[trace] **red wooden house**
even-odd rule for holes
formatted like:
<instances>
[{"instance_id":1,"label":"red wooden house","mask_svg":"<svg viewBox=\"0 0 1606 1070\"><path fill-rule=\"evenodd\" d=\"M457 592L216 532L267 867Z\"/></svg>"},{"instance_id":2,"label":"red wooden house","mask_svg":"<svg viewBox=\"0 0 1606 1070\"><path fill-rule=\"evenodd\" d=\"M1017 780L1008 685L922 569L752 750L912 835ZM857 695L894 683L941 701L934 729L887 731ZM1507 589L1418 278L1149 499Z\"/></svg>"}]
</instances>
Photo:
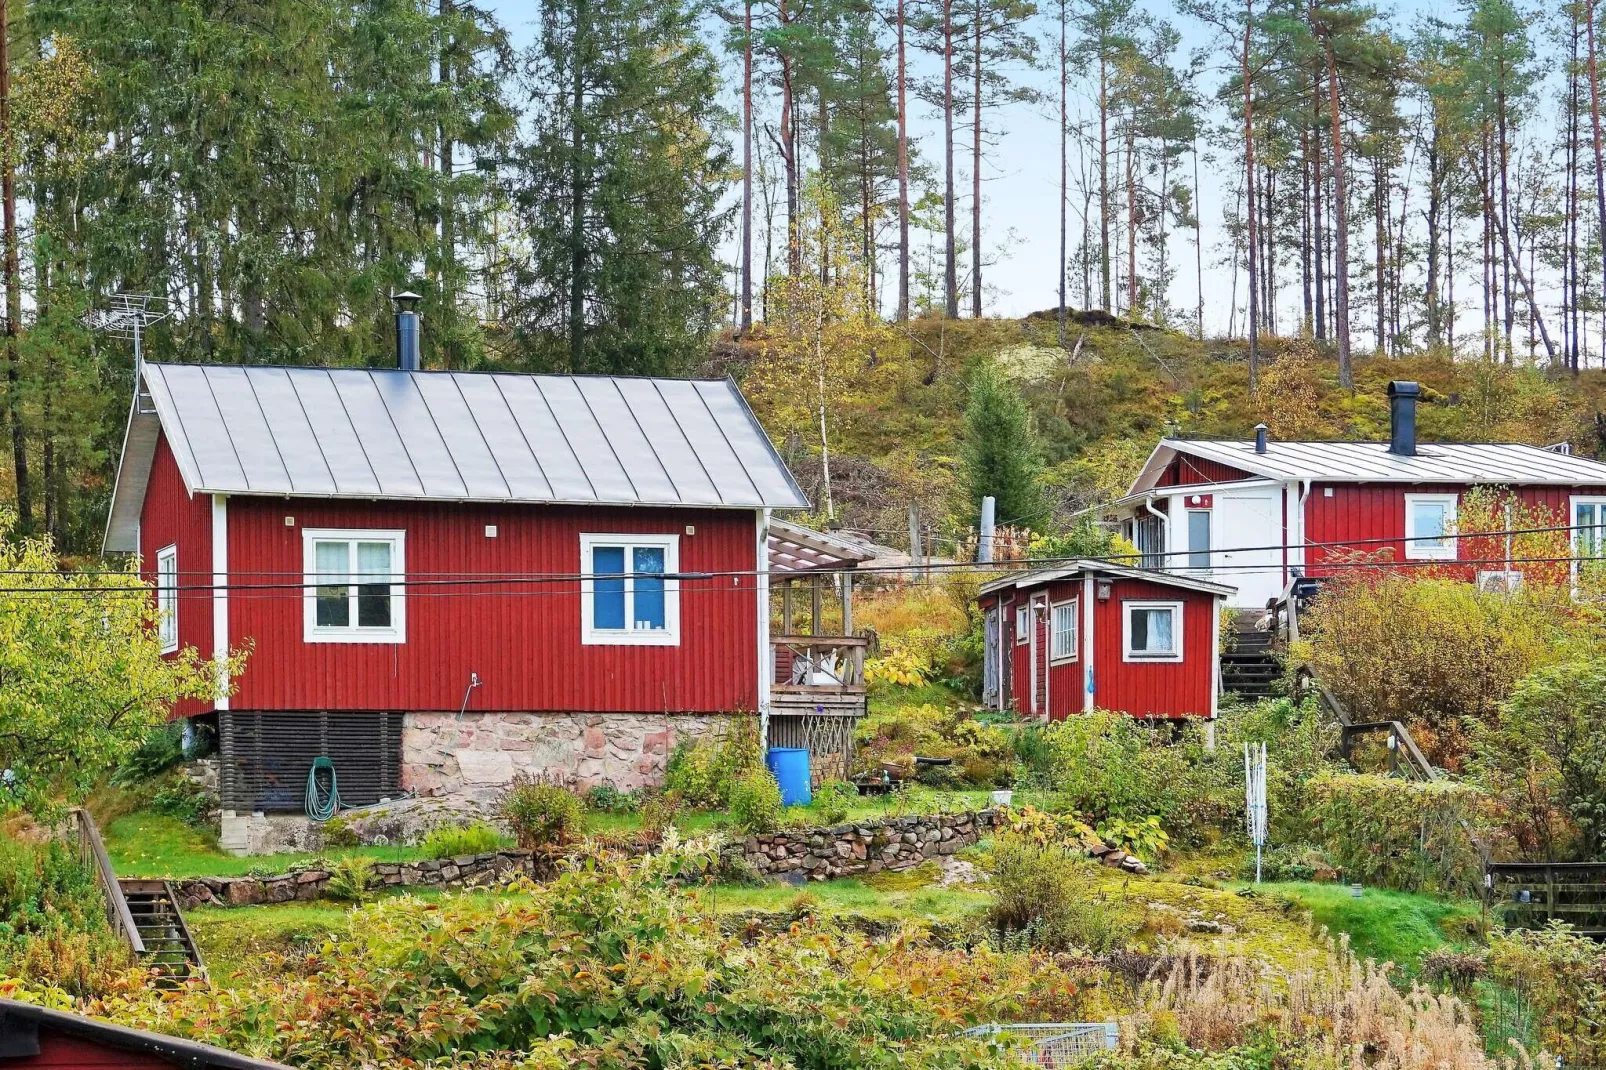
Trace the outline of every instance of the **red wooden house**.
<instances>
[{"instance_id":1,"label":"red wooden house","mask_svg":"<svg viewBox=\"0 0 1606 1070\"><path fill-rule=\"evenodd\" d=\"M1571 529L1575 555L1599 557L1606 545L1606 464L1571 454L1565 446L1546 448L1514 443L1417 442L1416 406L1421 389L1413 382L1390 383L1391 437L1388 442L1276 441L1261 426L1254 441L1162 440L1124 497L1111 505L1109 515L1140 551L1144 566L1203 578L1216 577L1237 587L1233 607L1261 609L1282 594L1293 577L1331 575L1336 558L1392 552L1393 561L1434 564L1441 570L1511 584L1523 563L1491 560L1490 540L1458 537L1458 506L1473 486L1498 487Z\"/></svg>"},{"instance_id":2,"label":"red wooden house","mask_svg":"<svg viewBox=\"0 0 1606 1070\"><path fill-rule=\"evenodd\" d=\"M118 1070L290 1070L283 1064L260 1060L185 1039L119 1026L108 1022L7 999L0 999L0 1070L86 1070L91 1067Z\"/></svg>"},{"instance_id":3,"label":"red wooden house","mask_svg":"<svg viewBox=\"0 0 1606 1070\"><path fill-rule=\"evenodd\" d=\"M1079 561L1060 567L1007 576L984 585L978 599L984 615L985 652L984 699L991 707L1055 720L1098 707L1153 719L1214 718L1218 707L1219 612L1233 588L1199 578L1124 567L1096 561Z\"/></svg>"},{"instance_id":4,"label":"red wooden house","mask_svg":"<svg viewBox=\"0 0 1606 1070\"><path fill-rule=\"evenodd\" d=\"M731 381L421 371L406 351L385 369L145 364L128 428L106 538L106 550L137 552L156 590L167 649L193 648L206 657L248 647L246 669L216 700L180 712L217 721L224 807L239 810L300 810L311 759L332 757L343 801L354 806L406 791L479 793L525 770L629 787L651 780L677 736L768 709L771 688L767 542L770 509L807 507L806 501Z\"/></svg>"}]
</instances>

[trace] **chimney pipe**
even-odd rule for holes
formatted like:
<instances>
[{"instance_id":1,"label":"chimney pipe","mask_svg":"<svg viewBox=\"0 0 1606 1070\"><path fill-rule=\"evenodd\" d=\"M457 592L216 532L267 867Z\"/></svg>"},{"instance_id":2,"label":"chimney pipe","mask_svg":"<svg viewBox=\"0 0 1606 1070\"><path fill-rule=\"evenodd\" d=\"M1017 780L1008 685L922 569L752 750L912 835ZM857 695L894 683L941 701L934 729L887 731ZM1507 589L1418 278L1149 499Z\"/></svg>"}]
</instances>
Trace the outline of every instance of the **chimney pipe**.
<instances>
[{"instance_id":1,"label":"chimney pipe","mask_svg":"<svg viewBox=\"0 0 1606 1070\"><path fill-rule=\"evenodd\" d=\"M1268 426L1264 423L1256 424L1255 431L1255 443L1254 450L1256 454L1266 454L1268 449Z\"/></svg>"},{"instance_id":2,"label":"chimney pipe","mask_svg":"<svg viewBox=\"0 0 1606 1070\"><path fill-rule=\"evenodd\" d=\"M396 353L397 367L404 371L417 371L421 369L420 342L421 318L415 307L422 297L408 290L394 296L396 327Z\"/></svg>"},{"instance_id":3,"label":"chimney pipe","mask_svg":"<svg viewBox=\"0 0 1606 1070\"><path fill-rule=\"evenodd\" d=\"M1391 381L1388 386L1387 394L1390 401L1391 433L1389 452L1401 456L1414 456L1417 452L1416 411L1417 401L1421 394L1421 389L1418 383L1410 381Z\"/></svg>"}]
</instances>

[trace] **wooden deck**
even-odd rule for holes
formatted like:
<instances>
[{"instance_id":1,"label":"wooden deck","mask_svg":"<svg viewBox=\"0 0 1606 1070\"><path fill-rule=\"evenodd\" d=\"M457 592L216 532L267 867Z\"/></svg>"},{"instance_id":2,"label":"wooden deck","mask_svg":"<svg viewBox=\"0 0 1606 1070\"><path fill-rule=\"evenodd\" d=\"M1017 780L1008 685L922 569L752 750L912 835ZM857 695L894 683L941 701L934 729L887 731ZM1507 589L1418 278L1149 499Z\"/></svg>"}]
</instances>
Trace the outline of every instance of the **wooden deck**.
<instances>
[{"instance_id":1,"label":"wooden deck","mask_svg":"<svg viewBox=\"0 0 1606 1070\"><path fill-rule=\"evenodd\" d=\"M1580 934L1599 939L1606 938L1606 863L1491 863L1486 870L1486 892L1491 912L1508 928L1539 929L1554 920L1571 924Z\"/></svg>"}]
</instances>

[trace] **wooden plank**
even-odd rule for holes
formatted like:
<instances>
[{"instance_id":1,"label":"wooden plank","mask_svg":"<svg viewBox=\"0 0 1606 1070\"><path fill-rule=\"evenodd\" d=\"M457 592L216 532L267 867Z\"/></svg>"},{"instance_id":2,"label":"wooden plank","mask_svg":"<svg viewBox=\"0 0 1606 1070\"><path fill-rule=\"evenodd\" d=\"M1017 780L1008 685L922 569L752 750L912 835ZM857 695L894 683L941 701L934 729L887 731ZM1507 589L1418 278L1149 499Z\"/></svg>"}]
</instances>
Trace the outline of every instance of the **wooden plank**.
<instances>
[{"instance_id":1,"label":"wooden plank","mask_svg":"<svg viewBox=\"0 0 1606 1070\"><path fill-rule=\"evenodd\" d=\"M106 897L113 926L119 931L136 955L142 955L146 950L94 821L87 810L79 809L74 811L82 849L88 854L88 860L94 869L97 881Z\"/></svg>"}]
</instances>

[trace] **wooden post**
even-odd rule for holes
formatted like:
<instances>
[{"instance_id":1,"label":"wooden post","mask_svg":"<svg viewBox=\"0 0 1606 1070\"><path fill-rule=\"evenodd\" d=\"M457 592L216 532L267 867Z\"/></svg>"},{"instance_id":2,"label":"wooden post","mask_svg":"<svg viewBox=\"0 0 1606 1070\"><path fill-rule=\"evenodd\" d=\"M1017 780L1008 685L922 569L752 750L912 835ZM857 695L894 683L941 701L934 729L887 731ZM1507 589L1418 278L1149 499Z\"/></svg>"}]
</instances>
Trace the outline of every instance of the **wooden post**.
<instances>
[{"instance_id":1,"label":"wooden post","mask_svg":"<svg viewBox=\"0 0 1606 1070\"><path fill-rule=\"evenodd\" d=\"M795 580L788 578L783 582L782 591L782 635L793 635L794 607L794 592Z\"/></svg>"},{"instance_id":2,"label":"wooden post","mask_svg":"<svg viewBox=\"0 0 1606 1070\"><path fill-rule=\"evenodd\" d=\"M854 636L852 601L854 579L851 572L842 572L841 577L841 597L843 622L842 627L843 636Z\"/></svg>"},{"instance_id":3,"label":"wooden post","mask_svg":"<svg viewBox=\"0 0 1606 1070\"><path fill-rule=\"evenodd\" d=\"M916 503L910 502L908 506L908 520L911 564L916 575L922 573L922 546L919 509Z\"/></svg>"},{"instance_id":4,"label":"wooden post","mask_svg":"<svg viewBox=\"0 0 1606 1070\"><path fill-rule=\"evenodd\" d=\"M819 636L821 632L822 606L823 590L818 574L811 576L811 636Z\"/></svg>"}]
</instances>

